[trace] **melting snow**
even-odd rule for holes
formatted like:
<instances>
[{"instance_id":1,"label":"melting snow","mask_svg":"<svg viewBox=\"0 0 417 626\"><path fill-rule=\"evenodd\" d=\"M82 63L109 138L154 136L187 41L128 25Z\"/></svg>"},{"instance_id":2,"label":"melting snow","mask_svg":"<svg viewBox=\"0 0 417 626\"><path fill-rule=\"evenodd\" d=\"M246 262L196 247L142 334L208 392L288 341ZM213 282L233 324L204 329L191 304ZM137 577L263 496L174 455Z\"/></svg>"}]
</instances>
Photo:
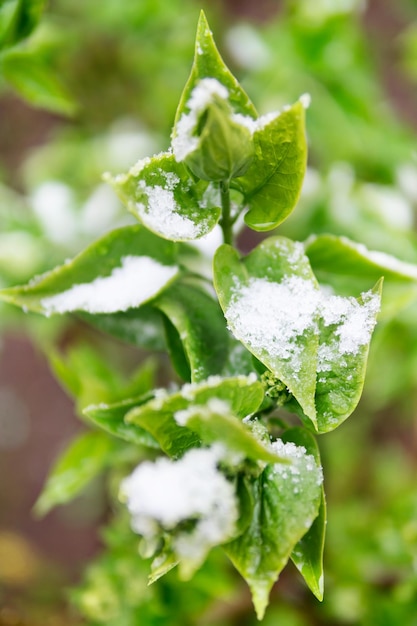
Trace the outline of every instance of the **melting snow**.
<instances>
[{"instance_id":1,"label":"melting snow","mask_svg":"<svg viewBox=\"0 0 417 626\"><path fill-rule=\"evenodd\" d=\"M283 279L281 283L271 282L262 278L253 278L245 285L236 285L229 305L226 312L228 323L234 335L251 349L268 354L268 357L291 362L294 371L299 371L302 364L301 359L304 347L301 338L308 332L319 333L318 321L321 317L324 326L335 326L331 340L321 347L319 355L322 361L319 366L322 372L329 368L328 364L346 354L357 354L361 346L368 344L375 325L375 317L379 309L379 296L370 292L363 294L363 305L353 298L330 295L317 289L311 280L306 280L298 276L290 276Z\"/></svg>"},{"instance_id":2,"label":"melting snow","mask_svg":"<svg viewBox=\"0 0 417 626\"><path fill-rule=\"evenodd\" d=\"M132 527L136 532L149 539L156 537L161 529L172 530L184 520L196 520L196 525L191 532L179 532L174 539L174 546L178 556L198 560L203 557L209 548L228 539L233 533L238 516L238 510L233 484L216 468L224 453L223 447L217 445L210 448L195 449L189 450L178 462L160 458L154 462L142 462L121 485L121 493L132 516Z\"/></svg>"},{"instance_id":3,"label":"melting snow","mask_svg":"<svg viewBox=\"0 0 417 626\"><path fill-rule=\"evenodd\" d=\"M166 266L149 257L143 256L126 256L121 259L121 266L114 268L109 276L99 277L88 283L76 284L69 289L55 295L42 299L41 304L47 314L68 312L82 310L91 313L111 313L137 307L158 293L163 286L174 277L178 270L177 266Z\"/></svg>"}]
</instances>

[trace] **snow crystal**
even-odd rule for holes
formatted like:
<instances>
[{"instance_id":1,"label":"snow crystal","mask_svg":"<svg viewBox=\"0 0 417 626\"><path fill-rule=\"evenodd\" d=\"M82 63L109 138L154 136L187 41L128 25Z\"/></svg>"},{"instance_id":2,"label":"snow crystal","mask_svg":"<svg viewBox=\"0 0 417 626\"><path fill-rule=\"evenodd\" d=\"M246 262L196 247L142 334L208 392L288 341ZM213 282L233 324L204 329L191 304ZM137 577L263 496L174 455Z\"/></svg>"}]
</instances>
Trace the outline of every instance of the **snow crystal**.
<instances>
[{"instance_id":1,"label":"snow crystal","mask_svg":"<svg viewBox=\"0 0 417 626\"><path fill-rule=\"evenodd\" d=\"M223 456L224 451L222 446L213 446L209 448L189 450L179 461L172 461L161 457L154 462L144 462L137 467L132 474L123 481L121 487L121 497L126 500L127 506L132 516L132 527L134 531L149 539L157 536L161 529L171 531L184 520L196 520L196 525L191 532L178 533L174 539L174 547L178 556L197 559L204 555L208 548L229 538L233 533L238 516L238 509L233 486L216 467Z\"/></svg>"},{"instance_id":2,"label":"snow crystal","mask_svg":"<svg viewBox=\"0 0 417 626\"><path fill-rule=\"evenodd\" d=\"M298 494L301 478L301 474L305 471L312 473L312 477L316 474L315 479L316 485L321 485L323 481L323 474L321 466L317 465L316 461L313 455L309 454L304 446L298 446L292 442L284 442L278 439L271 444L272 450L282 458L290 462L289 464L277 463L274 466L274 473L279 475L286 479L291 480Z\"/></svg>"},{"instance_id":3,"label":"snow crystal","mask_svg":"<svg viewBox=\"0 0 417 626\"><path fill-rule=\"evenodd\" d=\"M330 364L345 354L357 354L361 346L368 344L375 325L375 318L379 308L379 296L371 292L362 294L363 304L359 303L355 298L330 295L317 289L313 283L298 276L285 277L279 284L262 278L253 278L245 285L236 285L232 293L231 301L226 311L228 323L235 337L254 350L266 353L269 357L290 362L295 373L301 369L301 357L305 346L298 340L309 331L318 334L318 322L321 317L324 326L336 325L330 342L320 348L319 359L319 371L331 370Z\"/></svg>"},{"instance_id":4,"label":"snow crystal","mask_svg":"<svg viewBox=\"0 0 417 626\"><path fill-rule=\"evenodd\" d=\"M165 284L174 277L178 270L177 266L166 266L149 257L143 256L126 256L121 259L121 266L114 268L109 276L99 277L92 281L87 283L76 284L69 289L50 297L43 298L40 303L47 314L56 313L62 313L81 310L91 313L111 313L119 311L125 311L130 308L137 307L158 293Z\"/></svg>"},{"instance_id":5,"label":"snow crystal","mask_svg":"<svg viewBox=\"0 0 417 626\"><path fill-rule=\"evenodd\" d=\"M180 182L179 176L172 172L161 172L165 176L166 184L164 187L160 185L147 185L144 180L140 180L138 184L139 192L145 194L147 198L147 203L137 202L136 207L140 217L148 228L169 238L175 240L193 239L198 237L203 234L205 224L200 222L194 222L188 217L180 213L181 207L177 202L174 195L174 190Z\"/></svg>"},{"instance_id":6,"label":"snow crystal","mask_svg":"<svg viewBox=\"0 0 417 626\"><path fill-rule=\"evenodd\" d=\"M307 331L316 329L315 315L319 296L319 292L312 283L297 276L286 277L281 283L274 283L264 279L251 279L247 285L234 290L234 294L226 315L229 324L236 338L254 349L265 351L272 357L284 360L293 359L293 366L296 371L301 367L300 355L302 347L297 344L297 339Z\"/></svg>"},{"instance_id":7,"label":"snow crystal","mask_svg":"<svg viewBox=\"0 0 417 626\"><path fill-rule=\"evenodd\" d=\"M309 93L305 93L300 96L299 100L305 109L309 108L309 107L311 103L311 96Z\"/></svg>"},{"instance_id":8,"label":"snow crystal","mask_svg":"<svg viewBox=\"0 0 417 626\"><path fill-rule=\"evenodd\" d=\"M212 78L203 78L194 88L186 105L190 113L183 113L176 126L175 134L172 140L172 148L177 161L181 162L198 147L199 142L199 138L193 135L200 115L210 104L216 95L225 101L228 97L228 89L216 79Z\"/></svg>"}]
</instances>

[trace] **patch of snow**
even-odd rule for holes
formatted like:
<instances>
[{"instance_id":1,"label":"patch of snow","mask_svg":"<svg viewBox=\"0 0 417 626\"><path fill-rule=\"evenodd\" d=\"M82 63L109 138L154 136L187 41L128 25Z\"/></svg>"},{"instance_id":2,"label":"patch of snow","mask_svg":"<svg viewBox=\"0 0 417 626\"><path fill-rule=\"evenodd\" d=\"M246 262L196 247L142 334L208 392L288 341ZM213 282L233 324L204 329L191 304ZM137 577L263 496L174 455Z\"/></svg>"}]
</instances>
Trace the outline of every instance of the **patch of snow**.
<instances>
[{"instance_id":1,"label":"patch of snow","mask_svg":"<svg viewBox=\"0 0 417 626\"><path fill-rule=\"evenodd\" d=\"M174 550L179 557L196 561L203 558L209 548L229 539L234 531L238 516L238 506L233 486L217 468L224 454L223 446L216 445L209 448L192 449L176 462L161 457L154 462L143 462L121 484L121 498L125 500L132 517L132 527L134 531L149 539L156 537L162 530L171 531L180 523L187 520L195 520L195 526L190 532L177 532L173 539Z\"/></svg>"},{"instance_id":2,"label":"patch of snow","mask_svg":"<svg viewBox=\"0 0 417 626\"><path fill-rule=\"evenodd\" d=\"M178 270L177 266L166 266L149 257L143 256L127 256L122 258L120 267L115 267L109 276L99 277L88 283L75 284L69 289L57 294L42 299L40 303L47 315L54 313L63 313L81 310L91 313L113 313L119 311L125 311L131 308L137 307L157 294L163 286L175 276Z\"/></svg>"}]
</instances>

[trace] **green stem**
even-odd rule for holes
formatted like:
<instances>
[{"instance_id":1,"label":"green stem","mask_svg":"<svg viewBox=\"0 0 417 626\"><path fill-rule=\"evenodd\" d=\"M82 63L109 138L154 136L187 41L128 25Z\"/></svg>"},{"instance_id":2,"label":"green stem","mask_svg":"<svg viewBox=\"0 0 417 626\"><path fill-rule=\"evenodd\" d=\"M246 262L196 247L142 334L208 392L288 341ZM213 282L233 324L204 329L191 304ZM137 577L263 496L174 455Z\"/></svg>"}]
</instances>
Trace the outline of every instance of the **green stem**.
<instances>
[{"instance_id":1,"label":"green stem","mask_svg":"<svg viewBox=\"0 0 417 626\"><path fill-rule=\"evenodd\" d=\"M220 221L220 225L222 229L223 233L223 242L229 244L233 245L233 221L231 215L230 190L229 192L229 181L220 181L221 202L222 212L222 217Z\"/></svg>"}]
</instances>

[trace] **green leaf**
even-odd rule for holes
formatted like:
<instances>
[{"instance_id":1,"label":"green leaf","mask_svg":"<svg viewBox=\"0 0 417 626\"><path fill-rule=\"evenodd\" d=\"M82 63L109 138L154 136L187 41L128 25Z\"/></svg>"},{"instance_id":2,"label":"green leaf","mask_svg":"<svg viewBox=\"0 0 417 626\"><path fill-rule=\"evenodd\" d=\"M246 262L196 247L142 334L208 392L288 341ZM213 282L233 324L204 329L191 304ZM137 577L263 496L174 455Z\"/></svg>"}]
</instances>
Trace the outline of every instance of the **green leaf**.
<instances>
[{"instance_id":1,"label":"green leaf","mask_svg":"<svg viewBox=\"0 0 417 626\"><path fill-rule=\"evenodd\" d=\"M111 314L101 314L97 315L85 313L79 313L79 317L98 329L119 339L130 344L151 350L158 351L165 350L164 329L162 314L151 306L146 304L137 309L132 309Z\"/></svg>"},{"instance_id":2,"label":"green leaf","mask_svg":"<svg viewBox=\"0 0 417 626\"><path fill-rule=\"evenodd\" d=\"M323 599L324 585L323 587L323 556L326 526L326 506L324 489L322 486L322 496L318 514L311 527L298 543L295 547L291 555L291 559L302 575L305 581L312 592L320 601ZM291 441L306 448L307 453L313 455L318 465L320 465L320 456L318 447L316 442L312 435L304 429L298 428L292 428L283 435L283 441Z\"/></svg>"},{"instance_id":3,"label":"green leaf","mask_svg":"<svg viewBox=\"0 0 417 626\"><path fill-rule=\"evenodd\" d=\"M343 236L325 234L310 237L305 243L305 251L316 274L324 282L331 282L331 278L335 276L348 276L355 280L366 279L369 287L373 286L383 275L385 282L393 281L417 283L417 265L400 261L396 258L383 252L369 250L365 245L357 243Z\"/></svg>"},{"instance_id":4,"label":"green leaf","mask_svg":"<svg viewBox=\"0 0 417 626\"><path fill-rule=\"evenodd\" d=\"M276 462L282 461L281 457L273 452L269 444L269 439L263 440L257 435L256 422L252 429L250 424L245 424L232 413L227 402L215 398L208 401L207 405L199 406L191 406L183 411L177 412L176 417L177 422L197 433L204 444L211 444L218 441L224 443L228 449L241 454L245 457L255 461Z\"/></svg>"},{"instance_id":5,"label":"green leaf","mask_svg":"<svg viewBox=\"0 0 417 626\"><path fill-rule=\"evenodd\" d=\"M417 298L417 265L400 261L396 258L383 252L368 250L365 245L356 243L345 237L325 234L311 237L305 242L305 250L315 273L321 282L329 284L335 288L338 293L350 293L369 290L382 276L384 280L384 288L382 297L381 316L391 317Z\"/></svg>"},{"instance_id":6,"label":"green leaf","mask_svg":"<svg viewBox=\"0 0 417 626\"><path fill-rule=\"evenodd\" d=\"M170 395L161 391L153 400L130 411L126 417L128 423L136 424L149 431L158 442L164 452L170 456L176 457L181 456L187 449L200 445L200 440L196 433L185 427L179 425L175 419L175 414L192 406L206 405L213 398L227 402L231 412L237 417L242 418L253 413L260 405L263 399L263 386L252 377L239 376L232 378L211 377L203 383L184 385L180 391Z\"/></svg>"},{"instance_id":7,"label":"green leaf","mask_svg":"<svg viewBox=\"0 0 417 626\"><path fill-rule=\"evenodd\" d=\"M343 299L349 302L345 314L338 323L323 327L320 334L319 363L316 392L317 426L320 433L329 432L341 424L355 409L361 396L366 372L366 367L371 337L380 305L382 280L373 289L357 298Z\"/></svg>"},{"instance_id":8,"label":"green leaf","mask_svg":"<svg viewBox=\"0 0 417 626\"><path fill-rule=\"evenodd\" d=\"M175 278L178 272L178 267L174 265L175 253L174 244L159 239L138 226L129 226L112 231L90 246L71 261L35 279L27 285L3 290L0 294L2 299L25 308L48 315L82 310L91 313L112 313L137 307L154 297Z\"/></svg>"},{"instance_id":9,"label":"green leaf","mask_svg":"<svg viewBox=\"0 0 417 626\"><path fill-rule=\"evenodd\" d=\"M213 189L206 181L195 182L184 164L176 162L174 156L169 153L164 153L139 161L126 175L119 175L114 178L108 175L104 177L114 188L128 208L149 230L166 239L174 241L183 241L197 239L209 233L219 221L221 211L219 207L220 200L218 191Z\"/></svg>"},{"instance_id":10,"label":"green leaf","mask_svg":"<svg viewBox=\"0 0 417 626\"><path fill-rule=\"evenodd\" d=\"M115 453L119 448L118 442L100 432L87 432L79 436L62 455L55 464L43 490L35 505L34 510L37 515L42 516L49 512L54 507L68 502L80 493L92 479L99 475L111 463Z\"/></svg>"},{"instance_id":11,"label":"green leaf","mask_svg":"<svg viewBox=\"0 0 417 626\"><path fill-rule=\"evenodd\" d=\"M226 87L229 93L228 100L235 112L255 118L256 116L256 111L247 94L225 64L217 49L210 29L203 11L201 11L197 30L194 60L190 76L186 84L177 109L173 134L175 138L177 125L182 115L187 114L189 109L187 105L190 99L192 92L199 82L201 80L205 78L213 78Z\"/></svg>"},{"instance_id":12,"label":"green leaf","mask_svg":"<svg viewBox=\"0 0 417 626\"><path fill-rule=\"evenodd\" d=\"M183 283L177 283L176 285L166 290L154 300L153 305L165 314L177 331L185 352L191 372L191 382L199 382L222 371L228 355L228 344L229 336L224 321L224 317L218 303L204 291L194 286Z\"/></svg>"},{"instance_id":13,"label":"green leaf","mask_svg":"<svg viewBox=\"0 0 417 626\"><path fill-rule=\"evenodd\" d=\"M97 426L114 436L137 445L142 445L153 448L159 448L158 444L149 432L135 424L125 422L125 416L133 409L149 401L153 395L148 393L137 397L123 400L122 401L107 405L103 403L86 407L82 412L86 417Z\"/></svg>"},{"instance_id":14,"label":"green leaf","mask_svg":"<svg viewBox=\"0 0 417 626\"><path fill-rule=\"evenodd\" d=\"M31 34L39 21L47 0L3 0L0 7L0 48L10 47L14 45Z\"/></svg>"},{"instance_id":15,"label":"green leaf","mask_svg":"<svg viewBox=\"0 0 417 626\"><path fill-rule=\"evenodd\" d=\"M275 451L291 461L291 465L276 464L267 466L259 478L253 481L252 487L255 504L252 520L246 531L239 537L226 546L225 550L235 566L248 583L251 590L258 619L262 619L268 602L269 592L288 560L294 548L310 527L317 516L320 507L322 475L321 469L317 464L313 455L308 454L305 448L289 442L285 443L277 441Z\"/></svg>"},{"instance_id":16,"label":"green leaf","mask_svg":"<svg viewBox=\"0 0 417 626\"><path fill-rule=\"evenodd\" d=\"M275 237L264 241L245 258L240 260L236 251L228 245L223 245L217 250L214 260L214 280L217 293L230 329L243 344L286 385L314 424L315 418L315 401L316 373L319 338L317 325L318 317L316 306L318 287L302 245L283 238Z\"/></svg>"},{"instance_id":17,"label":"green leaf","mask_svg":"<svg viewBox=\"0 0 417 626\"><path fill-rule=\"evenodd\" d=\"M258 119L259 130L255 130L253 137L255 153L251 163L244 176L231 181L231 186L238 189L244 196L244 203L249 209L245 216L245 222L251 228L258 231L265 231L273 229L286 219L294 209L300 194L306 168L307 158L307 147L305 135L305 114L302 102L297 102L293 106L279 114L268 123L268 115L264 126Z\"/></svg>"},{"instance_id":18,"label":"green leaf","mask_svg":"<svg viewBox=\"0 0 417 626\"><path fill-rule=\"evenodd\" d=\"M55 76L51 68L38 57L35 53L13 49L3 55L1 61L2 72L7 80L19 94L33 105L57 113L68 115L74 114L76 110L76 105L63 86Z\"/></svg>"}]
</instances>

